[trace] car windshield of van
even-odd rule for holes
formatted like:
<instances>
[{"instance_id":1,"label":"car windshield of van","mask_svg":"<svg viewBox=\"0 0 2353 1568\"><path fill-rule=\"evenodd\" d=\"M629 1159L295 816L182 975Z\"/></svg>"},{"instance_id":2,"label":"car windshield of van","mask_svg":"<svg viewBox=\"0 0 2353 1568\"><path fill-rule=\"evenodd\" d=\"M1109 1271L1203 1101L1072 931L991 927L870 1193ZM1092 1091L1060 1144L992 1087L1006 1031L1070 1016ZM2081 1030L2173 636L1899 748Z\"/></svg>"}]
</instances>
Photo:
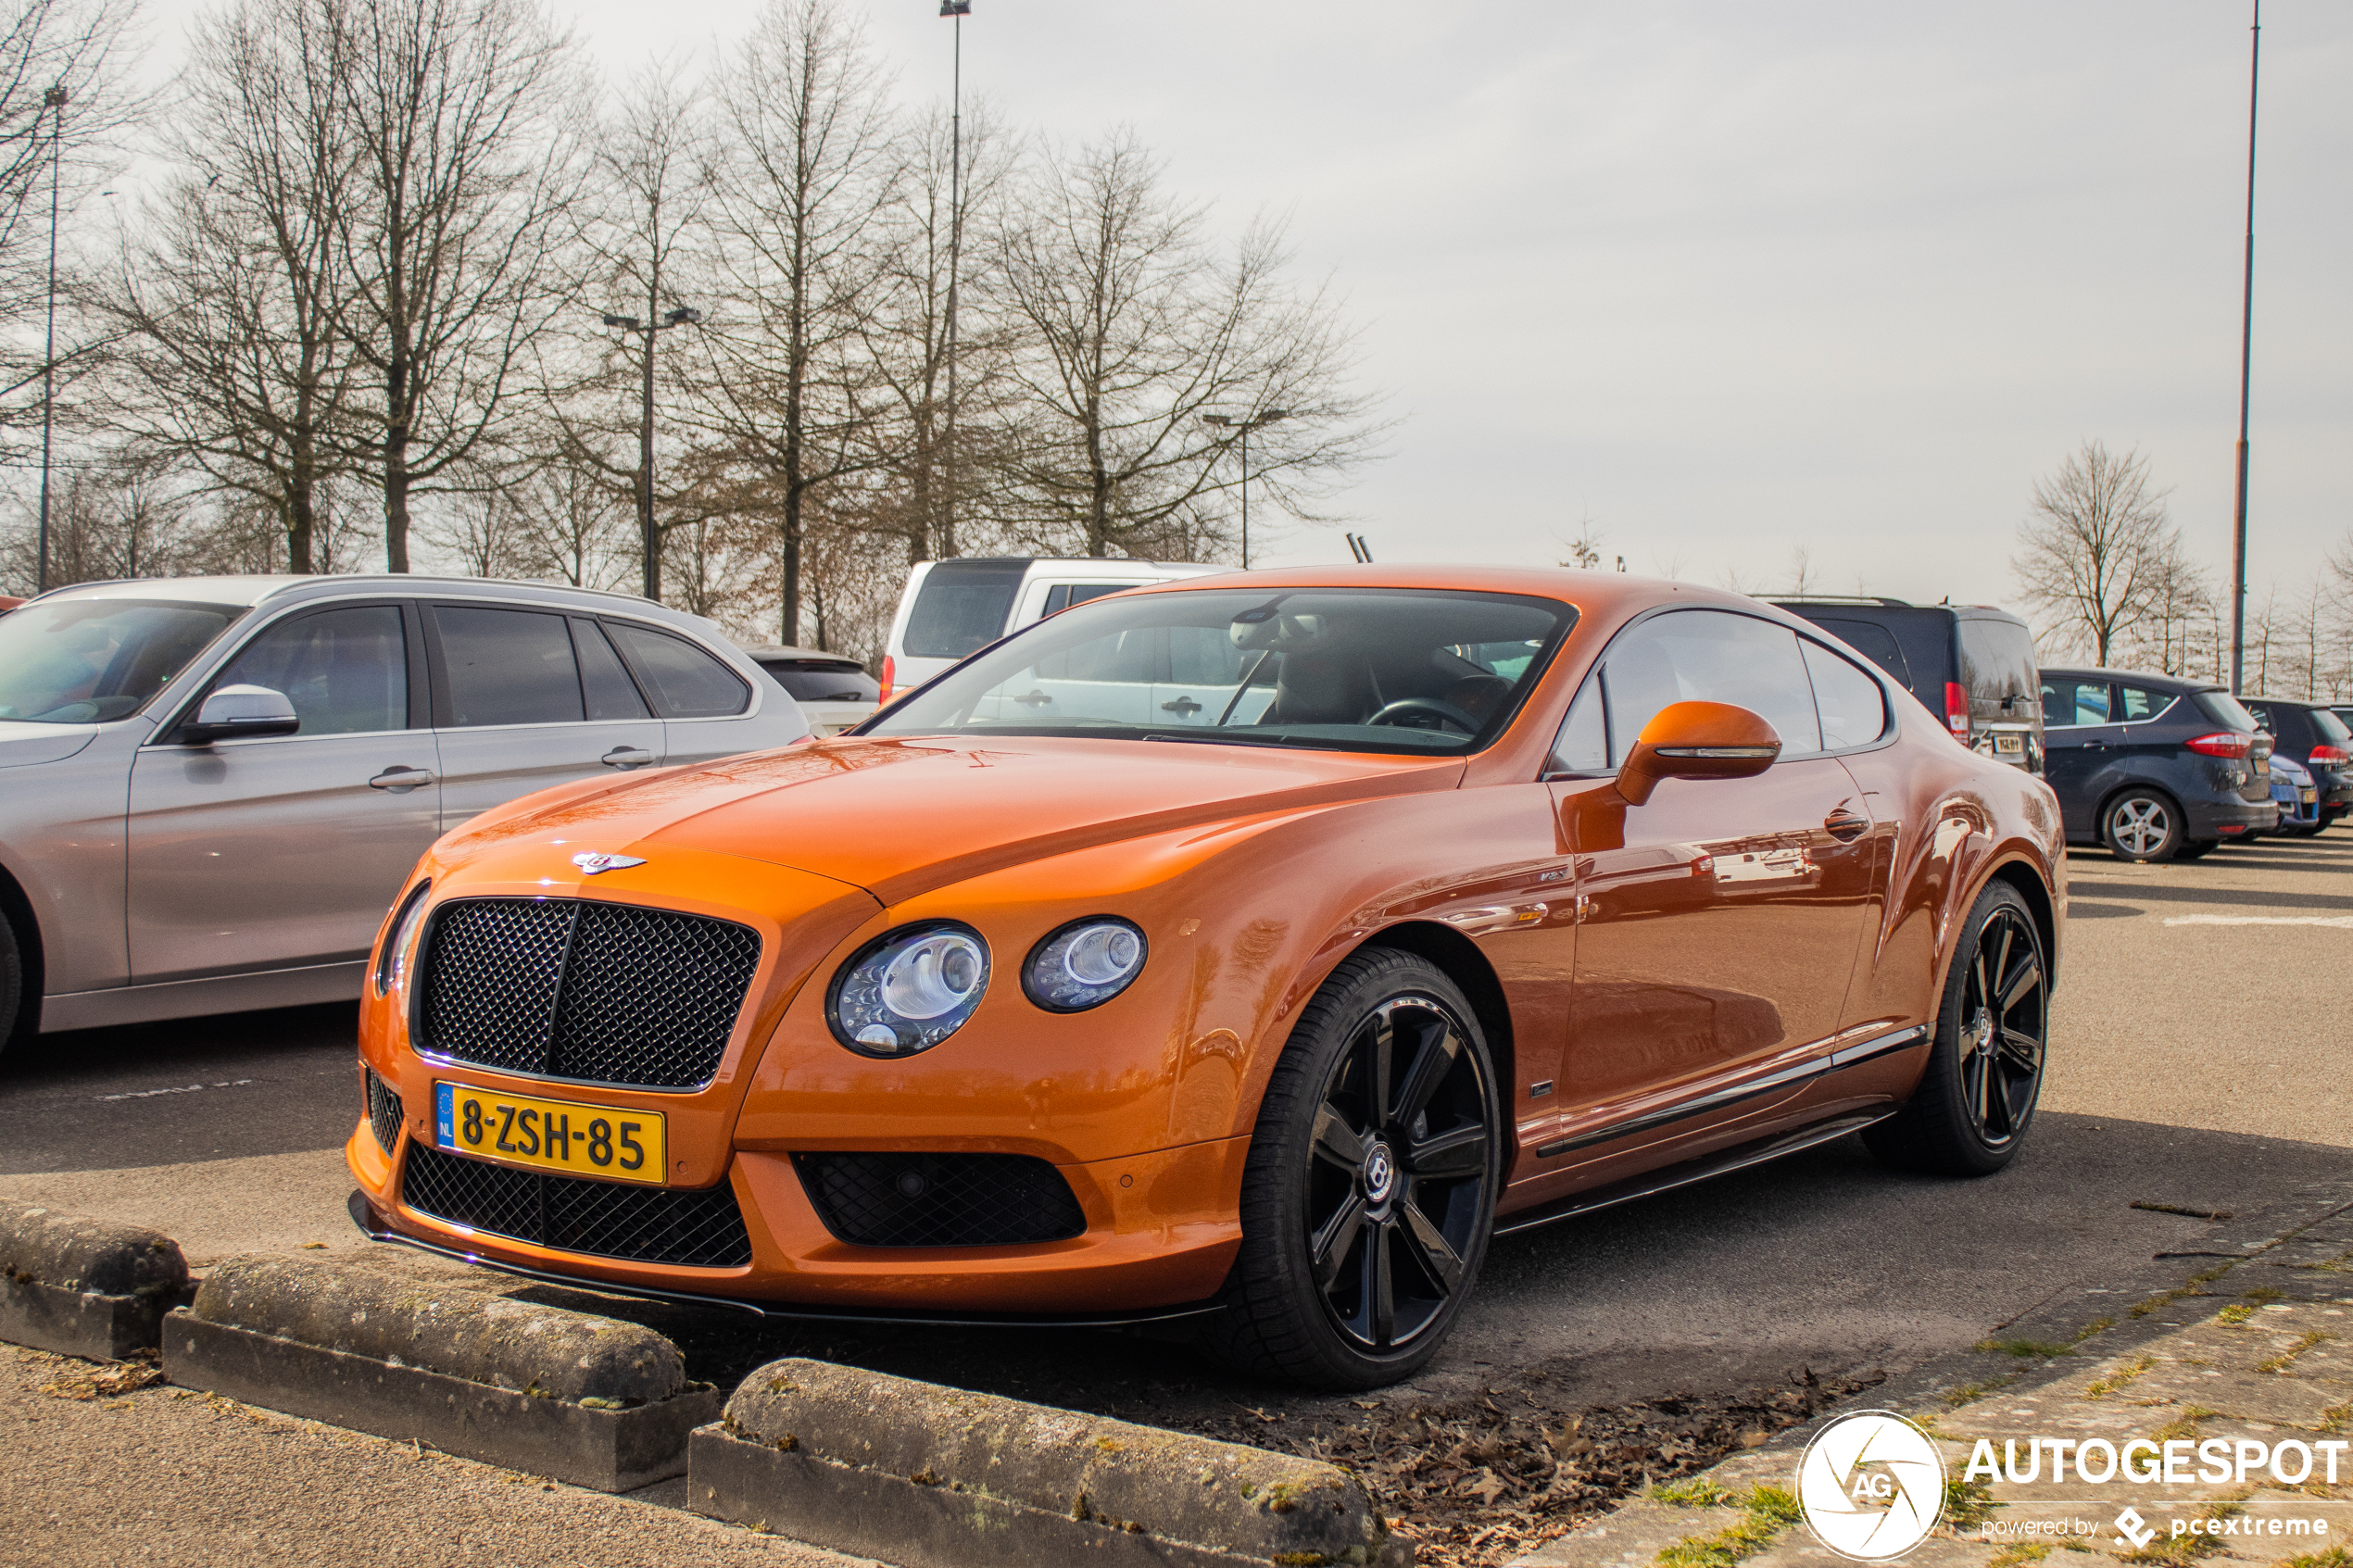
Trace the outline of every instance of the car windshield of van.
<instances>
[{"instance_id":1,"label":"car windshield of van","mask_svg":"<svg viewBox=\"0 0 2353 1568\"><path fill-rule=\"evenodd\" d=\"M862 726L859 734L1087 735L1143 741L1205 742L1423 755L1459 755L1479 748L1500 733L1576 619L1574 608L1557 601L1507 595L1418 589L1222 589L1157 593L1080 604L979 655Z\"/></svg>"},{"instance_id":2,"label":"car windshield of van","mask_svg":"<svg viewBox=\"0 0 2353 1568\"><path fill-rule=\"evenodd\" d=\"M239 606L111 598L70 597L31 604L0 618L0 719L53 723L106 722L136 712L246 608Z\"/></svg>"}]
</instances>

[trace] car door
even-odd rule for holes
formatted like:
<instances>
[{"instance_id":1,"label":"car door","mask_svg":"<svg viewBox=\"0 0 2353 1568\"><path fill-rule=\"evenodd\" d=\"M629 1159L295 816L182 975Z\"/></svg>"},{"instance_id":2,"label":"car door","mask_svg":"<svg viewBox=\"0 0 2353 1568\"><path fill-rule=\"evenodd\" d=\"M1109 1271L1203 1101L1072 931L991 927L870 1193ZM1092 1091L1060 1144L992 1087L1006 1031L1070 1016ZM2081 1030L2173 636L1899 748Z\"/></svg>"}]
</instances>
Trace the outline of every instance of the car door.
<instances>
[{"instance_id":1,"label":"car door","mask_svg":"<svg viewBox=\"0 0 2353 1568\"><path fill-rule=\"evenodd\" d=\"M188 745L164 731L134 759L129 802L127 924L132 983L141 984L363 960L387 906L439 828L438 754L422 699L422 640L414 604L380 600L303 610L270 624L228 661L205 690L251 684L284 693L302 726L292 735Z\"/></svg>"},{"instance_id":2,"label":"car door","mask_svg":"<svg viewBox=\"0 0 2353 1568\"><path fill-rule=\"evenodd\" d=\"M2098 805L2097 775L2113 761L2111 752L2122 731L2114 722L2114 690L2108 680L2064 674L2045 674L2041 681L2045 745L2045 780L2060 800L2064 829L2069 835L2081 838L2098 831L2094 820Z\"/></svg>"},{"instance_id":3,"label":"car door","mask_svg":"<svg viewBox=\"0 0 2353 1568\"><path fill-rule=\"evenodd\" d=\"M1655 1114L1680 1115L1693 1098L1721 1100L1730 1115L1748 1114L1797 1089L1767 1084L1780 1062L1836 1034L1874 901L1877 872L1870 817L1860 788L1836 758L1827 754L1800 640L1784 626L1734 612L1696 608L1652 616L1620 633L1570 709L1560 760L1585 776L1552 784L1577 874L1578 935L1562 1110L1569 1145L1615 1143ZM1627 806L1610 780L1636 736L1659 709L1683 699L1730 702L1764 715L1782 739L1782 758L1762 774L1744 780L1665 781L1642 806Z\"/></svg>"},{"instance_id":4,"label":"car door","mask_svg":"<svg viewBox=\"0 0 2353 1568\"><path fill-rule=\"evenodd\" d=\"M442 766L441 821L445 832L517 797L581 777L614 774L660 764L667 752L663 725L597 620L555 609L488 604L439 602L427 607L425 623L432 667L434 722Z\"/></svg>"}]
</instances>

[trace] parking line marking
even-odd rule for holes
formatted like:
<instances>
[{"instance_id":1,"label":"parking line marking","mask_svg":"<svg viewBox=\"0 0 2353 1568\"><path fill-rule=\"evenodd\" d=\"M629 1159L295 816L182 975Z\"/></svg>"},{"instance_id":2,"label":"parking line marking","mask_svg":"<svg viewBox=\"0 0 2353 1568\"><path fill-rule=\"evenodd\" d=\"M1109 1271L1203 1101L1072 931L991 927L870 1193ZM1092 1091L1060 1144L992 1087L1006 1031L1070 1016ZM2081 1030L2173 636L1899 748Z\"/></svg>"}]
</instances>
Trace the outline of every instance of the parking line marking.
<instances>
[{"instance_id":1,"label":"parking line marking","mask_svg":"<svg viewBox=\"0 0 2353 1568\"><path fill-rule=\"evenodd\" d=\"M2332 917L2306 916L2286 917L2190 915L2167 918L2163 923L2168 926L2194 925L2256 926L2313 926L2353 930L2353 916Z\"/></svg>"}]
</instances>

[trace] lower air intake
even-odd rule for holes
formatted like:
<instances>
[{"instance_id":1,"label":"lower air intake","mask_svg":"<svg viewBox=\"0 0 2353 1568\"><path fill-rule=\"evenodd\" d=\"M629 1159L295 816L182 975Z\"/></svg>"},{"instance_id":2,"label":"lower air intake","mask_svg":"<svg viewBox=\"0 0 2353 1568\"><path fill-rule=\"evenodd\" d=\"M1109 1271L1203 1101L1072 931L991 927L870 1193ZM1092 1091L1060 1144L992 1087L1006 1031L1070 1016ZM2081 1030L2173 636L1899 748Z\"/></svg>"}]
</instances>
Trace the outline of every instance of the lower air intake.
<instances>
[{"instance_id":1,"label":"lower air intake","mask_svg":"<svg viewBox=\"0 0 2353 1568\"><path fill-rule=\"evenodd\" d=\"M388 1157L396 1155L404 1119L402 1101L396 1091L371 1069L365 1071L367 1112L375 1139Z\"/></svg>"},{"instance_id":2,"label":"lower air intake","mask_svg":"<svg viewBox=\"0 0 2353 1568\"><path fill-rule=\"evenodd\" d=\"M747 1228L730 1185L685 1190L547 1174L453 1156L422 1144L411 1144L404 1173L401 1201L419 1213L554 1249L623 1261L714 1268L746 1267L752 1257Z\"/></svg>"},{"instance_id":3,"label":"lower air intake","mask_svg":"<svg viewBox=\"0 0 2353 1568\"><path fill-rule=\"evenodd\" d=\"M1083 1211L1066 1181L1051 1162L1031 1157L996 1154L827 1152L795 1155L796 1166L813 1206L832 1235L853 1245L903 1248L1000 1246L1054 1242L1080 1236L1087 1226Z\"/></svg>"}]
</instances>

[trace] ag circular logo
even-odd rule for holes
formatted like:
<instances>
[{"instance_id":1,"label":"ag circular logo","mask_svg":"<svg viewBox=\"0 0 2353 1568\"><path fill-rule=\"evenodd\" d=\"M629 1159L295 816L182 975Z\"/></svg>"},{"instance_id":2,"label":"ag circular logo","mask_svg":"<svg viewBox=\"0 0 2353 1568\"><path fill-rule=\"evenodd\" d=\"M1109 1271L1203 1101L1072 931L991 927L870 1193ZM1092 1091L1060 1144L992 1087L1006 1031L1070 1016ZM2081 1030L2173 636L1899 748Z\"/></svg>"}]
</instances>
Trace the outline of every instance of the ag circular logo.
<instances>
[{"instance_id":1,"label":"ag circular logo","mask_svg":"<svg viewBox=\"0 0 2353 1568\"><path fill-rule=\"evenodd\" d=\"M1941 1517L1945 1484L1944 1461L1933 1443L1921 1429L1892 1411L1873 1411L1847 1414L1827 1424L1811 1441L1800 1464L1796 1490L1806 1521L1822 1544L1842 1556L1860 1562L1883 1562L1910 1550L1931 1532Z\"/></svg>"}]
</instances>

